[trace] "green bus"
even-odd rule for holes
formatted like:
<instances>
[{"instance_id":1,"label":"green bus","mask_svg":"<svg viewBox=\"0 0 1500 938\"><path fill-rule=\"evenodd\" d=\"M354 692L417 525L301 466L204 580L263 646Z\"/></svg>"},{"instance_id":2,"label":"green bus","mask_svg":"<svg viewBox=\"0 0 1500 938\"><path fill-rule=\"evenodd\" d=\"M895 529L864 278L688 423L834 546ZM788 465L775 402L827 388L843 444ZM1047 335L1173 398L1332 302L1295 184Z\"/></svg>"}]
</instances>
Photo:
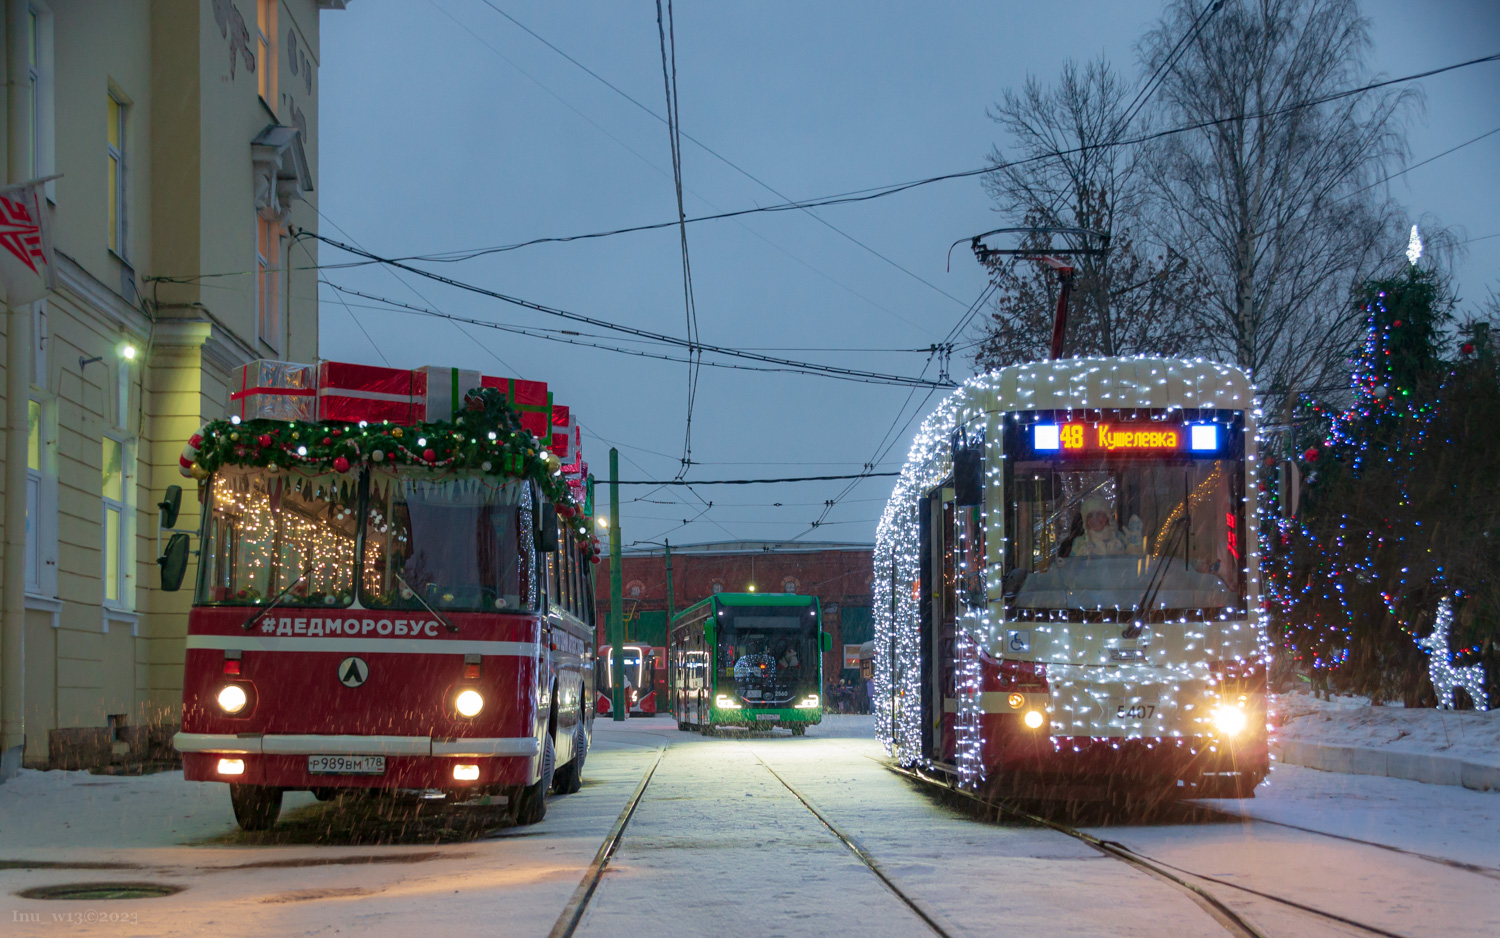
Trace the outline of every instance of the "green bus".
<instances>
[{"instance_id":1,"label":"green bus","mask_svg":"<svg viewBox=\"0 0 1500 938\"><path fill-rule=\"evenodd\" d=\"M696 729L708 736L714 726L787 728L795 735L803 735L807 727L822 722L822 653L832 649L832 637L821 629L821 611L817 597L791 594L718 593L683 610L671 622L667 657L670 707L681 731Z\"/></svg>"}]
</instances>

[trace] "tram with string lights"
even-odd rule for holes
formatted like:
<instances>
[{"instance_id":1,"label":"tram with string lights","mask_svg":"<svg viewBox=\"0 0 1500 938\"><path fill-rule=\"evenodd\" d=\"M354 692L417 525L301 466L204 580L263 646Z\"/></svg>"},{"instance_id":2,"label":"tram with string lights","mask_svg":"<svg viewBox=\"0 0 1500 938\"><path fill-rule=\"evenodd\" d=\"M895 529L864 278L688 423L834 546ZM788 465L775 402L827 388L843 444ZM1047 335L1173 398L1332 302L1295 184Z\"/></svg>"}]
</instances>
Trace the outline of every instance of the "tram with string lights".
<instances>
[{"instance_id":1,"label":"tram with string lights","mask_svg":"<svg viewBox=\"0 0 1500 938\"><path fill-rule=\"evenodd\" d=\"M1181 797L1250 797L1269 769L1266 705L1267 679L1258 550L1256 413L1250 381L1238 368L1199 361L1138 358L1054 360L1004 368L969 380L924 421L880 522L875 553L874 699L878 735L896 761L996 798L1152 802Z\"/></svg>"},{"instance_id":2,"label":"tram with string lights","mask_svg":"<svg viewBox=\"0 0 1500 938\"><path fill-rule=\"evenodd\" d=\"M320 367L257 361L237 374L228 418L209 423L193 436L182 458L184 473L196 481L201 511L196 582L187 624L181 730L174 738L188 781L227 782L236 820L247 831L273 826L287 790L308 790L325 799L347 790L438 792L460 801L484 794L524 825L544 818L547 796L579 790L594 717L594 565L599 546L590 536L592 489L567 409L554 406L543 384L442 368L409 371L325 362ZM189 534L173 533L162 556L163 589L181 588L189 554ZM173 528L181 490L163 504L163 528Z\"/></svg>"}]
</instances>

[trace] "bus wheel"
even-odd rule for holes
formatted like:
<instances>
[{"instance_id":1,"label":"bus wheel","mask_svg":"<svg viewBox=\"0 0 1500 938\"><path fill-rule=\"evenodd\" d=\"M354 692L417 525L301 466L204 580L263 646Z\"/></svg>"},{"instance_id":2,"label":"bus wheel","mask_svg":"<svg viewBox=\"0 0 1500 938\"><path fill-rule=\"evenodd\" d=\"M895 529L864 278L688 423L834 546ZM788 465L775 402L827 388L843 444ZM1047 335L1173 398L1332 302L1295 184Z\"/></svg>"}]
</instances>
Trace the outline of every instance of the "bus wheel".
<instances>
[{"instance_id":1,"label":"bus wheel","mask_svg":"<svg viewBox=\"0 0 1500 938\"><path fill-rule=\"evenodd\" d=\"M794 736L804 736L806 732L806 725L798 725L790 727L791 731Z\"/></svg>"},{"instance_id":2,"label":"bus wheel","mask_svg":"<svg viewBox=\"0 0 1500 938\"><path fill-rule=\"evenodd\" d=\"M554 781L554 791L561 795L576 793L581 789L583 780L582 774L588 747L588 738L583 723L579 722L575 726L573 751L574 755L570 762L556 770Z\"/></svg>"},{"instance_id":3,"label":"bus wheel","mask_svg":"<svg viewBox=\"0 0 1500 938\"><path fill-rule=\"evenodd\" d=\"M280 813L282 801L282 789L265 786L242 784L230 784L230 795L234 814L239 827L246 831L268 830L274 825Z\"/></svg>"},{"instance_id":4,"label":"bus wheel","mask_svg":"<svg viewBox=\"0 0 1500 938\"><path fill-rule=\"evenodd\" d=\"M553 741L550 732L544 736L541 777L537 782L522 789L516 800L514 818L517 825L528 825L540 822L545 817L547 792L551 789L554 780L555 764L555 753Z\"/></svg>"},{"instance_id":5,"label":"bus wheel","mask_svg":"<svg viewBox=\"0 0 1500 938\"><path fill-rule=\"evenodd\" d=\"M680 720L677 723L677 728L679 731L686 732L691 729L691 725Z\"/></svg>"},{"instance_id":6,"label":"bus wheel","mask_svg":"<svg viewBox=\"0 0 1500 938\"><path fill-rule=\"evenodd\" d=\"M705 723L698 726L700 734L707 737L712 735L712 724Z\"/></svg>"}]
</instances>

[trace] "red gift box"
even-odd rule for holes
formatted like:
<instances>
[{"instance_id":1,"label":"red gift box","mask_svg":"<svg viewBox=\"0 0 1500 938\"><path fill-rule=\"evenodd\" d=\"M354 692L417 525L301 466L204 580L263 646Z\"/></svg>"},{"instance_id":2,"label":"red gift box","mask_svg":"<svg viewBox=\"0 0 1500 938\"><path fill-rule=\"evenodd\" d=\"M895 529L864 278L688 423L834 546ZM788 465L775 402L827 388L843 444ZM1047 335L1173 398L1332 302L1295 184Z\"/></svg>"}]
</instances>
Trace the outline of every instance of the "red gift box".
<instances>
[{"instance_id":1,"label":"red gift box","mask_svg":"<svg viewBox=\"0 0 1500 938\"><path fill-rule=\"evenodd\" d=\"M550 441L552 406L546 383L518 379L483 376L480 386L502 390L513 409L518 413L522 427L540 440Z\"/></svg>"},{"instance_id":2,"label":"red gift box","mask_svg":"<svg viewBox=\"0 0 1500 938\"><path fill-rule=\"evenodd\" d=\"M335 362L324 362L319 367L317 397L318 419L353 422L366 421L370 422L385 421L401 424L415 424L424 418L425 394L419 393L415 373L409 370Z\"/></svg>"},{"instance_id":3,"label":"red gift box","mask_svg":"<svg viewBox=\"0 0 1500 938\"><path fill-rule=\"evenodd\" d=\"M565 405L554 405L552 409L550 450L565 463L574 460L576 451L575 438L578 431L571 414L570 408Z\"/></svg>"},{"instance_id":4,"label":"red gift box","mask_svg":"<svg viewBox=\"0 0 1500 938\"><path fill-rule=\"evenodd\" d=\"M316 376L313 366L270 360L257 360L236 369L232 378L229 413L244 419L269 419L287 421L311 421L316 419Z\"/></svg>"}]
</instances>

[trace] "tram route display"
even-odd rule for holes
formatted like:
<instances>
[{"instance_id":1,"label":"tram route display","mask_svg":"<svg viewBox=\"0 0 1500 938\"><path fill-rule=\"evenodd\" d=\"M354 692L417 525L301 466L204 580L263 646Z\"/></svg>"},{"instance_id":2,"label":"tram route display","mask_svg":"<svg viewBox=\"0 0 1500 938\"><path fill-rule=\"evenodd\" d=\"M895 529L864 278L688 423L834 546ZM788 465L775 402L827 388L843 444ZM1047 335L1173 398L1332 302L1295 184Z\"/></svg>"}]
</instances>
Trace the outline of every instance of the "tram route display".
<instances>
[{"instance_id":1,"label":"tram route display","mask_svg":"<svg viewBox=\"0 0 1500 938\"><path fill-rule=\"evenodd\" d=\"M715 727L787 728L795 735L803 735L807 727L822 722L822 654L832 649L832 635L822 631L819 598L792 594L718 593L683 610L671 621L667 651L669 709L681 730L696 729L707 735Z\"/></svg>"},{"instance_id":2,"label":"tram route display","mask_svg":"<svg viewBox=\"0 0 1500 938\"><path fill-rule=\"evenodd\" d=\"M1239 369L1210 363L1141 358L1057 360L1004 368L970 380L925 420L880 522L875 553L874 709L879 737L901 764L949 774L965 788L993 795L1077 799L1250 796L1269 768L1266 722L1266 661L1257 537L1256 417L1250 383Z\"/></svg>"},{"instance_id":3,"label":"tram route display","mask_svg":"<svg viewBox=\"0 0 1500 938\"><path fill-rule=\"evenodd\" d=\"M247 830L269 828L279 815L283 791L305 789L327 798L341 789L439 789L457 800L481 794L502 798L519 824L542 820L548 794L578 791L593 725L595 622L592 481L578 451L566 467L517 407L553 406L542 391L543 405L514 405L516 381L461 376L448 382L463 404L442 400L443 420L395 424L359 409L390 404L385 393L358 390L356 369L325 362L319 373L337 375L342 421L235 417L210 424L192 438L183 458L184 471L200 483L199 561L186 642L182 728L174 739L188 780L228 782L236 820ZM259 363L260 393L280 374L303 371Z\"/></svg>"}]
</instances>

